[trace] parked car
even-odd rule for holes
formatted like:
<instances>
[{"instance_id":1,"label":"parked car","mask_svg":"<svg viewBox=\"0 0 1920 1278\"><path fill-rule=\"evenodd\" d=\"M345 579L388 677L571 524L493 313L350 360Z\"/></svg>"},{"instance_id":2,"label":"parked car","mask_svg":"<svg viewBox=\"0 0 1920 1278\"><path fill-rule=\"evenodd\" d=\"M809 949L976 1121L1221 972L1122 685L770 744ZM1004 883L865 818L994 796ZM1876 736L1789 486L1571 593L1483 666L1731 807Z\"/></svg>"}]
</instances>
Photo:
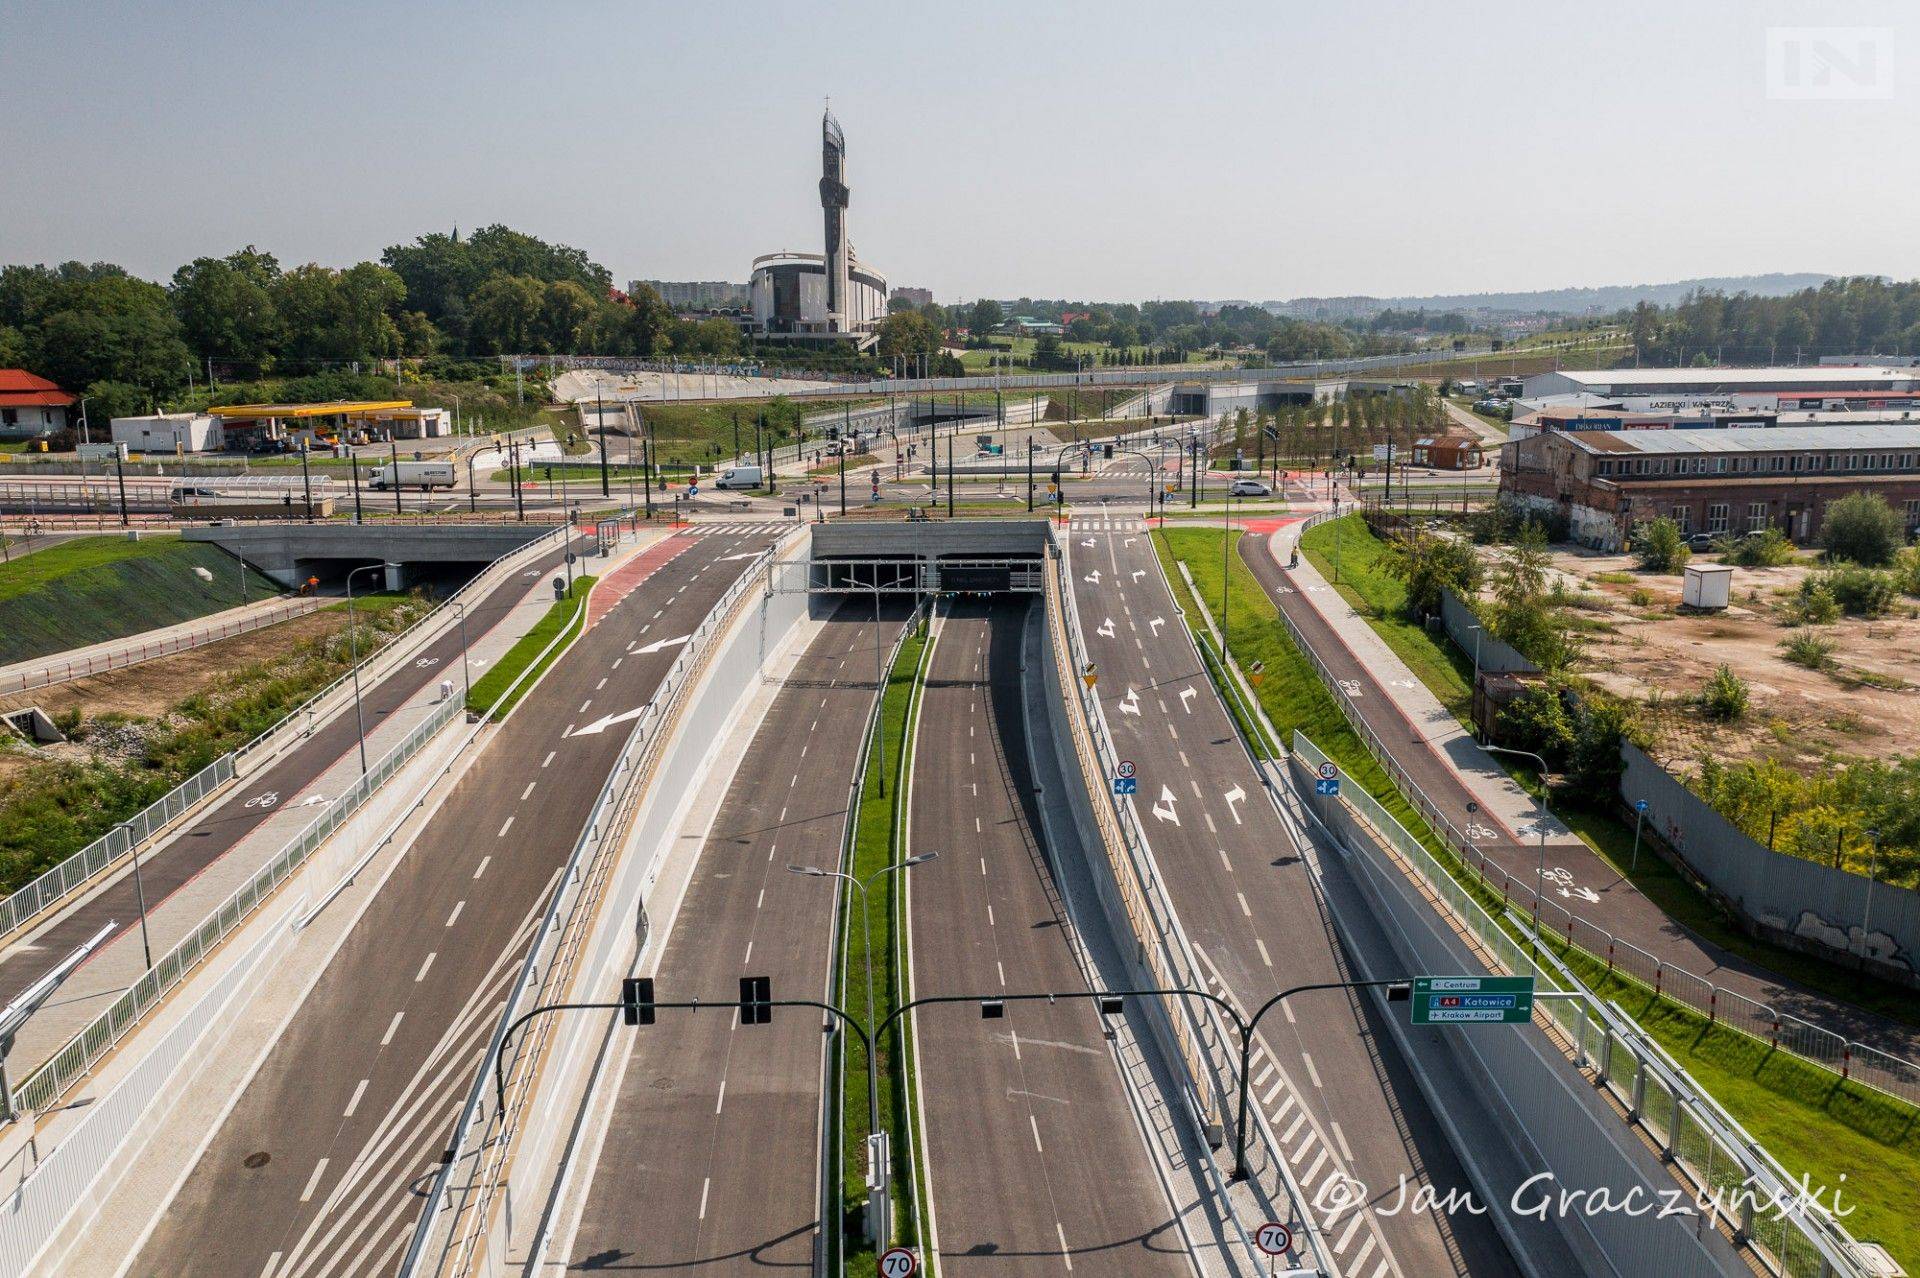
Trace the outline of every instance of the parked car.
<instances>
[{"instance_id":1,"label":"parked car","mask_svg":"<svg viewBox=\"0 0 1920 1278\"><path fill-rule=\"evenodd\" d=\"M1266 482L1253 478L1238 478L1233 481L1230 489L1231 495L1244 497L1249 496L1263 497L1272 495L1272 489Z\"/></svg>"},{"instance_id":2,"label":"parked car","mask_svg":"<svg viewBox=\"0 0 1920 1278\"><path fill-rule=\"evenodd\" d=\"M1704 532L1696 532L1689 535L1686 539L1686 545L1692 552L1705 552L1713 550L1719 538L1715 535Z\"/></svg>"}]
</instances>

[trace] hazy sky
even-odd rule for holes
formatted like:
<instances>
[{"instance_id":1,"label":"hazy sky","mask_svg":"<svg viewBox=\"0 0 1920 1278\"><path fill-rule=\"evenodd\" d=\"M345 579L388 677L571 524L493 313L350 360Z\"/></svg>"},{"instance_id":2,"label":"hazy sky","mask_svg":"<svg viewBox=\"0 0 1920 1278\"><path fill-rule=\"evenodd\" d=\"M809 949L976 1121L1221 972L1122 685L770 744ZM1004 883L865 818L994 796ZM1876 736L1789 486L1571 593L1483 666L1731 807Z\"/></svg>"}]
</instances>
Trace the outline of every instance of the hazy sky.
<instances>
[{"instance_id":1,"label":"hazy sky","mask_svg":"<svg viewBox=\"0 0 1920 1278\"><path fill-rule=\"evenodd\" d=\"M1919 276L1920 6L1903 2L1725 3L1704 0L1361 3L713 3L184 3L0 0L0 262L107 259L160 279L185 259L254 243L293 263L349 264L426 231L498 222L586 249L618 278L744 279L757 253L820 248L818 113L827 94L848 135L852 242L892 283L928 286L942 299L1027 294L1112 299L1422 293L1625 283L1784 270ZM1798 71L1769 56L1768 28L1885 28L1876 80L1849 63L1825 83L1881 95L1832 101L1781 97L1777 88L1813 85L1819 50L1802 40Z\"/></svg>"}]
</instances>

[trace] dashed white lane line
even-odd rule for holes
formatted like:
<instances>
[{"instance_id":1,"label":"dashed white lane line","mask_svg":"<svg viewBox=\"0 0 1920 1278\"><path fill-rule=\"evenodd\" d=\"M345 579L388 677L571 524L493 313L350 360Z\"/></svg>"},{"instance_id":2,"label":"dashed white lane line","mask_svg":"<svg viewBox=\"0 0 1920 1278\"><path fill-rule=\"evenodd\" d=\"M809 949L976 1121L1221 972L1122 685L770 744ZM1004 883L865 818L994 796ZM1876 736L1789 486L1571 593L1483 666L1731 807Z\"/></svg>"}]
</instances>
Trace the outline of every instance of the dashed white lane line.
<instances>
[{"instance_id":1,"label":"dashed white lane line","mask_svg":"<svg viewBox=\"0 0 1920 1278\"><path fill-rule=\"evenodd\" d=\"M704 1220L706 1214L711 1178L709 1177L704 1179L698 1214L698 1219Z\"/></svg>"},{"instance_id":2,"label":"dashed white lane line","mask_svg":"<svg viewBox=\"0 0 1920 1278\"><path fill-rule=\"evenodd\" d=\"M751 955L754 942L750 940L748 943L745 954L743 958L743 965L751 962Z\"/></svg>"},{"instance_id":3,"label":"dashed white lane line","mask_svg":"<svg viewBox=\"0 0 1920 1278\"><path fill-rule=\"evenodd\" d=\"M976 816L975 820L976 826L976 834L982 833L981 817Z\"/></svg>"},{"instance_id":4,"label":"dashed white lane line","mask_svg":"<svg viewBox=\"0 0 1920 1278\"><path fill-rule=\"evenodd\" d=\"M430 952L426 957L415 978L415 984L423 981L427 975L437 956L437 952Z\"/></svg>"},{"instance_id":5,"label":"dashed white lane line","mask_svg":"<svg viewBox=\"0 0 1920 1278\"><path fill-rule=\"evenodd\" d=\"M790 780L790 788L797 787L797 771Z\"/></svg>"},{"instance_id":6,"label":"dashed white lane line","mask_svg":"<svg viewBox=\"0 0 1920 1278\"><path fill-rule=\"evenodd\" d=\"M395 1013L387 1029L380 1042L382 1047L390 1044L405 1015L404 1011Z\"/></svg>"},{"instance_id":7,"label":"dashed white lane line","mask_svg":"<svg viewBox=\"0 0 1920 1278\"><path fill-rule=\"evenodd\" d=\"M1252 912L1249 904L1243 892L1237 892L1236 896L1245 916L1252 917Z\"/></svg>"},{"instance_id":8,"label":"dashed white lane line","mask_svg":"<svg viewBox=\"0 0 1920 1278\"><path fill-rule=\"evenodd\" d=\"M1216 849L1226 871L1230 873L1233 872L1233 867L1224 849Z\"/></svg>"},{"instance_id":9,"label":"dashed white lane line","mask_svg":"<svg viewBox=\"0 0 1920 1278\"><path fill-rule=\"evenodd\" d=\"M1339 1146L1343 1156L1350 1164L1353 1160L1354 1156L1350 1146L1338 1121L1330 1121L1330 1128ZM1340 1246L1344 1248L1344 1241Z\"/></svg>"},{"instance_id":10,"label":"dashed white lane line","mask_svg":"<svg viewBox=\"0 0 1920 1278\"><path fill-rule=\"evenodd\" d=\"M988 872L986 863L984 857L980 857L980 868L982 876L986 877Z\"/></svg>"},{"instance_id":11,"label":"dashed white lane line","mask_svg":"<svg viewBox=\"0 0 1920 1278\"><path fill-rule=\"evenodd\" d=\"M482 877L490 863L491 855L483 857L476 868L473 877L476 880Z\"/></svg>"},{"instance_id":12,"label":"dashed white lane line","mask_svg":"<svg viewBox=\"0 0 1920 1278\"><path fill-rule=\"evenodd\" d=\"M499 837L504 838L510 829L514 821L515 817L510 815L500 829L497 835Z\"/></svg>"},{"instance_id":13,"label":"dashed white lane line","mask_svg":"<svg viewBox=\"0 0 1920 1278\"><path fill-rule=\"evenodd\" d=\"M987 916L990 927L994 925L994 918L992 906L989 904L986 908Z\"/></svg>"},{"instance_id":14,"label":"dashed white lane line","mask_svg":"<svg viewBox=\"0 0 1920 1278\"><path fill-rule=\"evenodd\" d=\"M1029 1118L1033 1137L1037 1153L1044 1153L1043 1147L1035 1116L1030 1113Z\"/></svg>"},{"instance_id":15,"label":"dashed white lane line","mask_svg":"<svg viewBox=\"0 0 1920 1278\"><path fill-rule=\"evenodd\" d=\"M1064 1234L1064 1230L1060 1222L1056 1221L1056 1231L1061 1247L1061 1253L1066 1269L1070 1272L1073 1268L1072 1258Z\"/></svg>"},{"instance_id":16,"label":"dashed white lane line","mask_svg":"<svg viewBox=\"0 0 1920 1278\"><path fill-rule=\"evenodd\" d=\"M450 928L454 926L464 908L464 899L456 903L448 917L444 926Z\"/></svg>"},{"instance_id":17,"label":"dashed white lane line","mask_svg":"<svg viewBox=\"0 0 1920 1278\"><path fill-rule=\"evenodd\" d=\"M310 1201L318 1187L329 1161L327 1158L321 1158L317 1163L310 1178L300 1196L299 1201L303 1203Z\"/></svg>"},{"instance_id":18,"label":"dashed white lane line","mask_svg":"<svg viewBox=\"0 0 1920 1278\"><path fill-rule=\"evenodd\" d=\"M582 704L578 712L584 715L592 703L592 698L587 698Z\"/></svg>"},{"instance_id":19,"label":"dashed white lane line","mask_svg":"<svg viewBox=\"0 0 1920 1278\"><path fill-rule=\"evenodd\" d=\"M718 1091L714 1113L720 1114L723 1108L726 1089L726 1080L722 1079Z\"/></svg>"},{"instance_id":20,"label":"dashed white lane line","mask_svg":"<svg viewBox=\"0 0 1920 1278\"><path fill-rule=\"evenodd\" d=\"M1287 1003L1283 1002L1281 1006L1282 1011L1289 1024L1296 1024L1297 1020L1291 1008Z\"/></svg>"},{"instance_id":21,"label":"dashed white lane line","mask_svg":"<svg viewBox=\"0 0 1920 1278\"><path fill-rule=\"evenodd\" d=\"M1203 812L1202 814L1210 833L1218 833L1217 828L1210 813Z\"/></svg>"},{"instance_id":22,"label":"dashed white lane line","mask_svg":"<svg viewBox=\"0 0 1920 1278\"><path fill-rule=\"evenodd\" d=\"M343 1113L344 1119L353 1117L362 1098L370 1083L369 1079L360 1080Z\"/></svg>"},{"instance_id":23,"label":"dashed white lane line","mask_svg":"<svg viewBox=\"0 0 1920 1278\"><path fill-rule=\"evenodd\" d=\"M1270 968L1273 966L1272 961L1262 939L1256 938L1256 946L1264 965Z\"/></svg>"},{"instance_id":24,"label":"dashed white lane line","mask_svg":"<svg viewBox=\"0 0 1920 1278\"><path fill-rule=\"evenodd\" d=\"M550 751L540 766L544 769L549 766L557 755L557 751Z\"/></svg>"},{"instance_id":25,"label":"dashed white lane line","mask_svg":"<svg viewBox=\"0 0 1920 1278\"><path fill-rule=\"evenodd\" d=\"M617 671L624 659L624 655L615 659L610 668Z\"/></svg>"},{"instance_id":26,"label":"dashed white lane line","mask_svg":"<svg viewBox=\"0 0 1920 1278\"><path fill-rule=\"evenodd\" d=\"M529 781L520 797L523 802L529 797L537 784L537 781Z\"/></svg>"},{"instance_id":27,"label":"dashed white lane line","mask_svg":"<svg viewBox=\"0 0 1920 1278\"><path fill-rule=\"evenodd\" d=\"M608 677L602 677L596 685L596 691L602 690L608 681Z\"/></svg>"},{"instance_id":28,"label":"dashed white lane line","mask_svg":"<svg viewBox=\"0 0 1920 1278\"><path fill-rule=\"evenodd\" d=\"M1303 1051L1301 1057L1304 1063L1313 1086L1317 1088L1322 1088L1322 1083L1310 1055Z\"/></svg>"}]
</instances>

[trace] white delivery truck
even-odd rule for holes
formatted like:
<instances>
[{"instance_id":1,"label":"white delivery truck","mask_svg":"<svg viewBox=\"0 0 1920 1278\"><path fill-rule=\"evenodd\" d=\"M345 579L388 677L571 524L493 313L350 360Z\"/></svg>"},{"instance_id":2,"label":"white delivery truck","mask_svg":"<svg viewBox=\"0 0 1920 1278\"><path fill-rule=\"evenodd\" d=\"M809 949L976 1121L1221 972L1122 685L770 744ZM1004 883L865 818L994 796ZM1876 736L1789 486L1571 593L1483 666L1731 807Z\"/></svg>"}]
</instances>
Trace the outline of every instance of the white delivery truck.
<instances>
[{"instance_id":1,"label":"white delivery truck","mask_svg":"<svg viewBox=\"0 0 1920 1278\"><path fill-rule=\"evenodd\" d=\"M423 491L435 488L453 488L456 484L456 466L451 462L404 461L377 467L370 473L370 486L377 490L386 490L394 487L417 488Z\"/></svg>"},{"instance_id":2,"label":"white delivery truck","mask_svg":"<svg viewBox=\"0 0 1920 1278\"><path fill-rule=\"evenodd\" d=\"M724 468L713 483L717 489L755 489L762 486L763 478L763 469L757 465L743 465Z\"/></svg>"}]
</instances>

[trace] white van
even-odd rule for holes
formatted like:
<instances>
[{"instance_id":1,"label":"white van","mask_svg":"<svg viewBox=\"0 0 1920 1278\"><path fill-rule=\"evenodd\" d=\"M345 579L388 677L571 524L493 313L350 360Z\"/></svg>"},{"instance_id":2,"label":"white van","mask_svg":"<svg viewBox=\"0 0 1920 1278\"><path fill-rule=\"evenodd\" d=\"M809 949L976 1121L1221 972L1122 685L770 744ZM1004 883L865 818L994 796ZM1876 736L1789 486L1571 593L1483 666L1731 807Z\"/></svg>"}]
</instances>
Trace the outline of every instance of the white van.
<instances>
[{"instance_id":1,"label":"white van","mask_svg":"<svg viewBox=\"0 0 1920 1278\"><path fill-rule=\"evenodd\" d=\"M721 489L754 489L762 486L763 478L763 469L757 465L742 465L723 469L714 482L714 487Z\"/></svg>"}]
</instances>

